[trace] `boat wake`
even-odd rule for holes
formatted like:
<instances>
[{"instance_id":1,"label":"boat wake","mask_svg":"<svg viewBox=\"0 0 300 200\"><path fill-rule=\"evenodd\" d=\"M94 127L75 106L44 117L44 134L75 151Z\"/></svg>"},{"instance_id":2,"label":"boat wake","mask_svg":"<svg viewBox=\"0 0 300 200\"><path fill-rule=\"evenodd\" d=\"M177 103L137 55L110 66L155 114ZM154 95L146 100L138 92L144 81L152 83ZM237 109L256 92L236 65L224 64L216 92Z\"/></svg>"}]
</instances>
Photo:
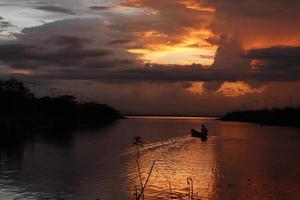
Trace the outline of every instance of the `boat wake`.
<instances>
[{"instance_id":1,"label":"boat wake","mask_svg":"<svg viewBox=\"0 0 300 200\"><path fill-rule=\"evenodd\" d=\"M184 135L186 136L175 137L177 138L172 138L165 140L152 143L146 144L145 145L143 149L145 151L154 150L158 148L166 147L179 146L185 145L187 143L193 139L188 135Z\"/></svg>"},{"instance_id":2,"label":"boat wake","mask_svg":"<svg viewBox=\"0 0 300 200\"><path fill-rule=\"evenodd\" d=\"M157 149L166 148L174 148L181 147L186 145L194 140L194 138L191 138L190 135L183 135L185 136L181 136L173 138L172 138L165 140L158 141L151 143L145 143L143 147L143 148L140 149L141 153L144 153L157 150ZM130 147L126 153L127 154L137 153L135 147Z\"/></svg>"}]
</instances>

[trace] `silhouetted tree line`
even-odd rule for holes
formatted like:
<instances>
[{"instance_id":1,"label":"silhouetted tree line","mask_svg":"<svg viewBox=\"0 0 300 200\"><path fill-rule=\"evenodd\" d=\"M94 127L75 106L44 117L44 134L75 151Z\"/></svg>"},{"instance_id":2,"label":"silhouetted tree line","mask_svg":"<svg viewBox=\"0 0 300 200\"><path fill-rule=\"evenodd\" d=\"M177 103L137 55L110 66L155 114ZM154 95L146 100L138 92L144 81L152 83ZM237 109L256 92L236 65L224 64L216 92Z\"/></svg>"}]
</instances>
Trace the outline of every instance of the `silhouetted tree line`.
<instances>
[{"instance_id":1,"label":"silhouetted tree line","mask_svg":"<svg viewBox=\"0 0 300 200\"><path fill-rule=\"evenodd\" d=\"M21 82L15 79L11 79L7 81L0 81L0 130L4 131L6 130L11 131L16 130L38 130L61 129L71 129L79 127L86 127L99 126L110 123L118 119L123 118L119 112L109 106L96 103L76 103L76 97L69 95L54 97L50 97L48 96L39 98L35 97L29 89Z\"/></svg>"},{"instance_id":2,"label":"silhouetted tree line","mask_svg":"<svg viewBox=\"0 0 300 200\"><path fill-rule=\"evenodd\" d=\"M224 121L231 121L250 122L257 123L265 125L284 126L300 127L300 107L295 108L287 107L285 108L275 108L270 110L268 109L253 111L238 111L229 113L222 117L223 122Z\"/></svg>"}]
</instances>

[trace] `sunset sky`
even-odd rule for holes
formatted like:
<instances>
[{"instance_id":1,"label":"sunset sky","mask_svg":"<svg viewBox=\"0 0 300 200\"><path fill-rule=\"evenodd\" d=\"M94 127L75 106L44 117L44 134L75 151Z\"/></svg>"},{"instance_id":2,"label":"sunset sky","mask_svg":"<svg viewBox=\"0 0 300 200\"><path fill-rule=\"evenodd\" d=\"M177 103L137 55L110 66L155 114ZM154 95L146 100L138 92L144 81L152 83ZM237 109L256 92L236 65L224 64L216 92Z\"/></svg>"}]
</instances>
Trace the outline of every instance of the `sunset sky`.
<instances>
[{"instance_id":1,"label":"sunset sky","mask_svg":"<svg viewBox=\"0 0 300 200\"><path fill-rule=\"evenodd\" d=\"M228 111L245 108L264 108L274 106L300 105L300 0L294 0L223 0L54 0L0 0L0 79L12 76L24 81L30 88L35 84L37 95L49 95L50 88L55 88L55 94L73 94L83 101L91 100L111 105L124 113L143 114L216 115L220 115Z\"/></svg>"}]
</instances>

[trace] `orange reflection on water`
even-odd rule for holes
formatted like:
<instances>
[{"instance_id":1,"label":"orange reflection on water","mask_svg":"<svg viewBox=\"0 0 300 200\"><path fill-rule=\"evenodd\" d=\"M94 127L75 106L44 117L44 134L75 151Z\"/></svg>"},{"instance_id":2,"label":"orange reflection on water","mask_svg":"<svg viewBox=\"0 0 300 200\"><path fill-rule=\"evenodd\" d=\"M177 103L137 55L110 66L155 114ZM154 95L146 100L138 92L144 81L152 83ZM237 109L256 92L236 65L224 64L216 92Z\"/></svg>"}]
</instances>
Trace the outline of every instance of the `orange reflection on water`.
<instances>
[{"instance_id":1,"label":"orange reflection on water","mask_svg":"<svg viewBox=\"0 0 300 200\"><path fill-rule=\"evenodd\" d=\"M144 182L146 179L151 166L152 162L155 161L154 169L144 195L149 199L156 199L161 198L166 199L170 198L170 193L169 182L170 184L173 198L187 198L188 190L187 177L191 177L193 180L193 189L195 196L203 199L213 198L214 194L216 170L215 161L214 145L208 142L203 142L197 138L192 138L188 136L183 136L165 141L146 144L142 150L140 159L141 163L142 175ZM128 183L131 187L133 198L134 196L134 185L140 186L139 181L137 168L134 160L135 150L131 149L130 151L133 155L133 159L129 161L127 169L128 173Z\"/></svg>"}]
</instances>

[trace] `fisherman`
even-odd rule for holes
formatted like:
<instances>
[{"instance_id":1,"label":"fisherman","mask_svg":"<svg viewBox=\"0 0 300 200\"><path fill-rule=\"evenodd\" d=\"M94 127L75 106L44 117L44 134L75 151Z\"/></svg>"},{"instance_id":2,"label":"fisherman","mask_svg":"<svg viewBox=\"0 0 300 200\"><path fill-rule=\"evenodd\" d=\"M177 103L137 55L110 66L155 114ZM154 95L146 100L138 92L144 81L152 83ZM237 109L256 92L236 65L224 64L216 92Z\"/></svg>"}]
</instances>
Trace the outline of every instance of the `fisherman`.
<instances>
[{"instance_id":1,"label":"fisherman","mask_svg":"<svg viewBox=\"0 0 300 200\"><path fill-rule=\"evenodd\" d=\"M201 128L201 134L205 137L207 137L208 129L206 128L204 124L203 124Z\"/></svg>"}]
</instances>

